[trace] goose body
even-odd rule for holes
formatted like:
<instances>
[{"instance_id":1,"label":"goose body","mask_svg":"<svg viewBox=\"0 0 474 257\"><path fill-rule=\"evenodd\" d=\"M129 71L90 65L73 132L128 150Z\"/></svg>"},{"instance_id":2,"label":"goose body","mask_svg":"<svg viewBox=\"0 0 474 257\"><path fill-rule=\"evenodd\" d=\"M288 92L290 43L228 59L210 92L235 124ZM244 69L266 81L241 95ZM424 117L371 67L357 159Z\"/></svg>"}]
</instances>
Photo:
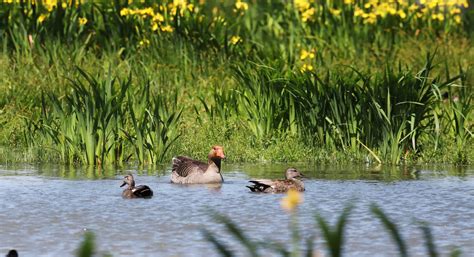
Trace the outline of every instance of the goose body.
<instances>
[{"instance_id":1,"label":"goose body","mask_svg":"<svg viewBox=\"0 0 474 257\"><path fill-rule=\"evenodd\" d=\"M208 156L208 160L207 164L203 162L195 160L185 156L177 156L172 159L172 167L171 182L181 184L200 184L223 183L223 178L221 172L221 160L225 158L222 146L213 146Z\"/></svg>"},{"instance_id":2,"label":"goose body","mask_svg":"<svg viewBox=\"0 0 474 257\"><path fill-rule=\"evenodd\" d=\"M293 189L301 192L306 190L305 189L303 181L299 180L303 175L300 172L293 168L288 168L285 173L285 179L274 180L266 179L252 180L248 181L253 185L246 186L253 192L270 193L284 193L291 189Z\"/></svg>"},{"instance_id":3,"label":"goose body","mask_svg":"<svg viewBox=\"0 0 474 257\"><path fill-rule=\"evenodd\" d=\"M122 197L127 199L134 198L150 198L153 196L153 192L149 187L145 185L141 185L135 186L135 182L133 176L131 174L124 177L123 184L122 183L121 187L127 185L129 186L122 192Z\"/></svg>"}]
</instances>

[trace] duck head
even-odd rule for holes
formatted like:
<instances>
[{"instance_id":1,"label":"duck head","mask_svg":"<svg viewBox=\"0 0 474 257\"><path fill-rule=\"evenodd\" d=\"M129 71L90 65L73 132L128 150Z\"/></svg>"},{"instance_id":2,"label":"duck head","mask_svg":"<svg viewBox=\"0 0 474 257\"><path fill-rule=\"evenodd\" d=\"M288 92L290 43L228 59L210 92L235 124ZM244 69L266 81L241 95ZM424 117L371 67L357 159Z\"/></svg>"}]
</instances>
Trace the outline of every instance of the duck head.
<instances>
[{"instance_id":1,"label":"duck head","mask_svg":"<svg viewBox=\"0 0 474 257\"><path fill-rule=\"evenodd\" d=\"M129 185L129 188L134 188L135 186L135 182L132 174L128 174L130 175L126 175L123 180L123 184L119 187L122 187L126 185Z\"/></svg>"},{"instance_id":2,"label":"duck head","mask_svg":"<svg viewBox=\"0 0 474 257\"><path fill-rule=\"evenodd\" d=\"M286 180L287 179L301 178L305 176L300 172L294 168L288 168L285 173Z\"/></svg>"}]
</instances>

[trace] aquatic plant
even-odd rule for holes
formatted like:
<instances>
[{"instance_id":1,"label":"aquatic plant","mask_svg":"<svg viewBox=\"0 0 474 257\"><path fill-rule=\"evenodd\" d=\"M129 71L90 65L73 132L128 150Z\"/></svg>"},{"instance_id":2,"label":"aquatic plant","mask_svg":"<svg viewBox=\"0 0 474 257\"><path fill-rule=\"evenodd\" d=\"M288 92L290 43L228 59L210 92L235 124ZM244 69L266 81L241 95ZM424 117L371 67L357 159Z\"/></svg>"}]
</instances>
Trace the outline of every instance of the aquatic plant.
<instances>
[{"instance_id":1,"label":"aquatic plant","mask_svg":"<svg viewBox=\"0 0 474 257\"><path fill-rule=\"evenodd\" d=\"M284 256L313 256L321 251L328 252L329 256L338 257L343 256L346 234L345 229L349 222L349 216L354 206L349 204L342 212L333 227L321 214L316 214L316 222L323 238L325 242L325 249L314 249L313 235L306 238L300 237L297 224L293 224L295 220L292 216L290 228L293 239L290 247L277 243L256 240L246 235L242 229L229 218L220 214L214 214L218 222L224 225L228 234L242 246L246 249L251 256L265 256L268 250L273 251ZM389 217L376 205L372 203L370 210L375 217L380 220L382 224L393 240L398 248L399 256L403 257L408 255L407 243L400 234L400 231L397 225L391 221ZM237 255L237 252L229 247L218 239L214 234L205 228L202 232L208 242L212 244L221 256L232 256ZM426 222L421 222L419 227L422 231L428 256L438 256L435 243L429 227ZM450 256L459 256L460 251L456 249L451 252ZM305 245L306 249L302 252L299 245ZM294 216L297 214L291 211L290 215ZM286 201L293 196L287 196L288 199L282 201Z\"/></svg>"},{"instance_id":2,"label":"aquatic plant","mask_svg":"<svg viewBox=\"0 0 474 257\"><path fill-rule=\"evenodd\" d=\"M181 111L177 110L176 96L171 104L167 103L166 99L158 95L152 100L150 96L150 87L148 83L142 88L141 92L131 93L131 74L123 81L109 75L98 80L79 68L80 77L71 80L72 92L62 97L52 93L42 100L42 111L41 116L37 121L30 119L26 119L27 131L27 140L31 146L43 144L57 149L63 162L72 163L78 158L82 163L91 165L114 164L119 164L128 159L126 145L126 140L134 147L136 158L139 163L155 163L160 162L178 136L177 131Z\"/></svg>"}]
</instances>

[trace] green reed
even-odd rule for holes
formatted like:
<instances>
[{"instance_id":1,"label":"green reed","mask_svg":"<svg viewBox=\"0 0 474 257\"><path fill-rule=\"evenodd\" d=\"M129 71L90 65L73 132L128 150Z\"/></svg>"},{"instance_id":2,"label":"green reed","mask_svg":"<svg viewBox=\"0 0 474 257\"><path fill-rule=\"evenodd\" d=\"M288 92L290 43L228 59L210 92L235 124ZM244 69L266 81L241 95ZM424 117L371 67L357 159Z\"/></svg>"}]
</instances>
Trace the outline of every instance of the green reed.
<instances>
[{"instance_id":1,"label":"green reed","mask_svg":"<svg viewBox=\"0 0 474 257\"><path fill-rule=\"evenodd\" d=\"M78 68L80 76L71 80L71 92L61 96L51 93L47 98L43 97L41 117L37 120L26 119L26 134L31 146L36 145L55 148L59 153L63 162L70 163L77 161L91 165L112 164L120 164L130 158L130 146L134 148L136 160L140 163L155 163L160 162L178 136L177 129L181 113L176 107L176 95L169 104L166 99L159 95L150 95L150 88L149 83L136 92L132 92L132 77L121 80L116 77L112 77L111 72L104 77L94 78L89 74Z\"/></svg>"},{"instance_id":2,"label":"green reed","mask_svg":"<svg viewBox=\"0 0 474 257\"><path fill-rule=\"evenodd\" d=\"M315 251L327 251L329 256L336 257L343 256L343 250L345 245L347 234L345 230L350 222L349 217L353 208L352 206L348 206L343 211L337 220L336 224L332 225L322 216L317 214L315 218L318 227L325 242L325 246L318 249L314 249L314 236L309 236L303 238L289 246L271 242L253 239L247 235L240 227L227 217L219 214L215 215L219 223L224 225L227 233L245 249L251 256L264 256L268 255L268 251L272 251L282 256L314 256ZM377 205L372 204L370 208L371 213L379 220L398 248L399 256L403 257L408 256L407 242L401 235L400 229ZM223 256L234 256L239 254L217 238L215 234L204 228L202 232L207 241L215 247L217 253ZM433 236L429 227L426 222L419 222L419 227L422 232L427 252L427 256L438 256ZM299 245L305 245L306 249L299 254L299 246L295 251L294 244ZM450 252L450 256L460 256L460 250L456 249ZM298 226L291 226L291 230L298 230ZM292 231L292 235L300 233L297 231ZM296 215L295 213L290 215Z\"/></svg>"},{"instance_id":3,"label":"green reed","mask_svg":"<svg viewBox=\"0 0 474 257\"><path fill-rule=\"evenodd\" d=\"M165 154L180 135L177 132L179 122L182 112L177 105L177 97L178 93L171 95L170 99L166 99L162 94L150 98L150 83L146 83L144 87L140 88L137 92L128 94L128 99L130 118L134 131L133 135L126 133L127 138L135 149L135 154L139 163L160 163L164 161ZM135 98L138 94L139 98Z\"/></svg>"},{"instance_id":4,"label":"green reed","mask_svg":"<svg viewBox=\"0 0 474 257\"><path fill-rule=\"evenodd\" d=\"M344 256L343 255L347 235L346 228L350 223L350 215L354 207L350 204L342 212L337 219L336 224L332 225L328 222L326 218L318 214L315 215L316 226L320 231L321 235L325 242L324 246L320 246L320 249L314 247L314 235L300 237L298 241L294 241L290 246L267 240L261 240L250 237L241 227L228 217L214 212L213 216L217 222L223 225L226 233L241 246L241 250L237 251L224 242L213 232L204 228L201 231L207 242L215 248L217 254L221 256L236 256L241 255L243 249L246 256L267 256L270 251L282 256L313 256L323 252L327 252L329 256L336 257ZM398 249L398 256L403 257L409 256L408 249L408 243L401 235L401 231L397 224L393 222L381 208L372 203L370 210L374 217L379 220L384 228L390 236ZM439 255L430 227L426 222L418 221L418 226L422 233L426 250L426 256L435 257ZM86 257L87 256L95 256L97 252L94 233L90 232L85 232L83 240L76 251L76 256ZM453 257L462 255L460 249L455 249L450 252L449 256ZM291 235L300 234L298 226L290 226ZM305 248L304 251L300 251L299 246L304 244ZM103 256L112 256L110 253Z\"/></svg>"},{"instance_id":5,"label":"green reed","mask_svg":"<svg viewBox=\"0 0 474 257\"><path fill-rule=\"evenodd\" d=\"M433 55L427 54L425 66L417 74L410 70L403 70L401 66L396 69L388 64L383 72L368 73L351 68L341 72L327 72L324 77L320 77L317 72L309 74L289 71L283 66L272 67L264 65L249 64L236 69L235 77L239 86L233 90L238 105L237 112L239 117L244 117L244 121L257 140L267 138L278 137L278 133L285 133L303 136L315 145L355 152L366 148L377 160L397 165L403 158L405 154L410 152L414 154L419 151L418 145L421 138L429 136L434 127L447 126L444 115L442 121L437 118L435 108L441 104L441 91L445 91L461 78L463 74L441 80L441 75L433 75ZM468 101L469 95L463 96L464 101ZM226 105L225 100L216 106ZM471 112L468 107L464 112Z\"/></svg>"},{"instance_id":6,"label":"green reed","mask_svg":"<svg viewBox=\"0 0 474 257\"><path fill-rule=\"evenodd\" d=\"M449 125L446 128L447 133L451 134L456 143L457 154L458 156L457 162L463 164L467 163L465 147L474 138L472 120L472 115L474 108L472 104L474 100L474 93L470 87L466 82L466 78L462 77L459 84L457 84L447 92L444 101L445 102L442 108L447 114L446 120Z\"/></svg>"},{"instance_id":7,"label":"green reed","mask_svg":"<svg viewBox=\"0 0 474 257\"><path fill-rule=\"evenodd\" d=\"M149 1L85 2L77 6L58 6L47 12L44 4L33 5L30 0L14 4L0 3L0 38L4 63L9 67L0 76L0 89L8 91L0 99L0 111L5 110L0 122L14 120L1 128L2 142L12 141L19 146L23 143L16 122L21 115L29 118L26 134L31 135L40 129L46 131L41 143L35 139L28 142L57 150L64 162L95 162L104 158L109 162L136 160L141 163L159 162L175 141L185 149L198 146L201 142L180 142L177 131L193 127L196 119L202 125L209 121L223 127L226 142L240 142L231 148L248 149L246 153L275 148L289 137L314 151L341 152L361 155L368 152L373 158L385 163L395 163L422 155L431 141L435 152L447 150L445 142L453 141L460 150L472 141L472 114L469 103L472 93L472 55L469 38L472 11L462 12L462 24L453 27L452 20L442 23L420 19L391 17L370 25L353 16L357 5L360 9L366 1L357 1L356 5L349 6L340 1L318 1L311 6L318 8L312 19L305 21L293 1L248 1L250 9L237 11L234 1L208 1L199 7L199 14L185 9L182 15L166 13L163 18L173 31L154 30L150 17L120 15L123 8L142 9L151 6ZM74 64L90 72L98 68L113 67L113 74L134 74L132 85L128 90L120 110L124 116L111 118L110 124L90 124L91 130L72 135L77 126L68 109L57 117L43 115L41 119L35 117L43 105L48 113L53 101L47 93L43 101L40 93L54 91L56 96L69 95L61 85L76 73ZM459 65L467 73L463 82L464 94L458 98L466 103L440 106L439 95L453 88L451 94L458 95L459 88L448 86L456 77L447 76ZM151 106L132 100L134 94L141 94L141 86L152 88L160 86L163 90L148 97ZM433 41L439 49L437 60L432 56L425 60L419 56L432 50ZM196 129L202 140L215 140L206 129ZM315 58L302 60L302 50L314 50ZM446 60L446 74L439 73L440 67L432 63ZM459 151L459 162L468 162L468 153ZM313 71L300 72L303 64L312 64ZM177 88L186 95L174 101ZM403 69L396 66L400 59L408 67ZM185 119L185 125L176 124L178 119ZM277 159L289 159L286 152ZM38 20L42 14L48 15L43 21ZM66 106L58 106L59 114ZM202 107L208 115L200 115ZM429 71L415 72L428 67ZM241 38L237 41L231 41L236 36ZM344 64L357 69L345 68Z\"/></svg>"}]
</instances>

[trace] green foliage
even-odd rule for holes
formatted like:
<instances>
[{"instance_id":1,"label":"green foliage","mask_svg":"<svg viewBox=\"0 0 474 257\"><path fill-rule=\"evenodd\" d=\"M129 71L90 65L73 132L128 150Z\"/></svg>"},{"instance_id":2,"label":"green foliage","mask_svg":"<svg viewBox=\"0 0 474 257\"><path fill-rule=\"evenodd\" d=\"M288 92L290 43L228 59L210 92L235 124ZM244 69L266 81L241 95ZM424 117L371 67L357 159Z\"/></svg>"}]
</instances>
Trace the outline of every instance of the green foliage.
<instances>
[{"instance_id":1,"label":"green foliage","mask_svg":"<svg viewBox=\"0 0 474 257\"><path fill-rule=\"evenodd\" d=\"M132 92L131 85L132 81L131 74L127 79L120 81L115 77L111 77L110 73L103 79L97 80L79 68L80 77L71 80L72 92L63 97L53 94L42 98L42 111L39 120L26 119L26 131L27 141L30 145L41 144L57 149L63 162L72 163L77 159L86 164L92 165L111 164L119 164L128 159L127 155L126 139L134 147L137 161L141 164L146 163L156 163L162 161L169 148L178 137L177 130L181 113L176 104L176 96L167 103L167 99L159 95L150 97L150 87L149 83L145 85L136 92Z\"/></svg>"},{"instance_id":2,"label":"green foliage","mask_svg":"<svg viewBox=\"0 0 474 257\"><path fill-rule=\"evenodd\" d=\"M344 230L350 213L353 206L350 206L345 208L338 220L336 227L332 228L330 226L327 222L322 216L318 215L316 217L317 222L319 227L322 231L323 237L327 243L328 248L331 256L338 257L342 256L343 249L342 248L344 244Z\"/></svg>"},{"instance_id":3,"label":"green foliage","mask_svg":"<svg viewBox=\"0 0 474 257\"><path fill-rule=\"evenodd\" d=\"M76 256L79 257L92 257L94 254L96 250L95 237L93 233L91 232L87 232L84 234L84 238L82 242L76 252Z\"/></svg>"},{"instance_id":4,"label":"green foliage","mask_svg":"<svg viewBox=\"0 0 474 257\"><path fill-rule=\"evenodd\" d=\"M404 240L403 240L397 227L385 214L378 206L374 205L371 206L371 211L382 223L385 228L389 233L392 237L398 247L400 256L403 257L407 257L408 255L406 244Z\"/></svg>"},{"instance_id":5,"label":"green foliage","mask_svg":"<svg viewBox=\"0 0 474 257\"><path fill-rule=\"evenodd\" d=\"M57 160L86 163L136 161L143 164L163 162L171 154L197 154L218 141L238 155L228 158L234 161L271 160L275 161L302 160L332 161L373 159L385 163L442 161L463 164L472 161L472 90L474 53L471 41L472 11L442 13L436 8L425 11L403 4L393 7L397 11L369 20L377 7L364 8L365 0L348 5L340 1L320 1L300 6L290 1L244 1L248 8L226 1L187 2L181 6L169 3L165 9L160 3L133 1L85 2L77 1L52 5L46 2L18 1L14 3L0 2L0 64L8 68L0 70L0 143L4 147L28 148L27 161ZM94 93L91 88L106 88L114 80L113 93ZM128 82L127 93L122 97L118 93ZM443 14L445 21L437 20L433 14ZM71 91L72 84L86 89ZM83 104L79 93L88 95ZM77 65L89 78L77 71ZM450 97L439 100L446 92ZM134 74L125 79L123 74ZM437 56L431 54L436 48Z\"/></svg>"},{"instance_id":6,"label":"green foliage","mask_svg":"<svg viewBox=\"0 0 474 257\"><path fill-rule=\"evenodd\" d=\"M243 231L230 219L221 215L217 215L219 223L223 224L226 228L226 232L229 234L241 244L254 256L265 256L265 254L258 254L266 250L273 250L283 256L312 256L315 250L313 241L315 237L311 236L306 239L300 239L292 244L293 250L287 249L287 246L282 245L275 243L255 241L245 235ZM339 217L335 226L331 226L325 218L320 215L316 215L316 220L326 245L326 249L330 256L335 257L342 256L346 236L345 229L348 223L350 214L353 206L349 205L343 211ZM399 228L377 205L373 204L370 208L375 217L379 219L384 227L393 239L399 250L399 257L408 256L407 242L401 237ZM207 230L202 230L206 240L214 245L218 253L222 256L234 256L238 254L216 238L214 234ZM424 238L428 256L434 257L438 255L432 234L428 225L422 222L420 225ZM303 253L299 253L299 248L294 248L295 245L299 245L301 240L304 240L307 250ZM459 256L461 252L458 248L451 252L450 256ZM298 226L291 226L292 235L298 234ZM261 251L254 250L259 248Z\"/></svg>"}]
</instances>

